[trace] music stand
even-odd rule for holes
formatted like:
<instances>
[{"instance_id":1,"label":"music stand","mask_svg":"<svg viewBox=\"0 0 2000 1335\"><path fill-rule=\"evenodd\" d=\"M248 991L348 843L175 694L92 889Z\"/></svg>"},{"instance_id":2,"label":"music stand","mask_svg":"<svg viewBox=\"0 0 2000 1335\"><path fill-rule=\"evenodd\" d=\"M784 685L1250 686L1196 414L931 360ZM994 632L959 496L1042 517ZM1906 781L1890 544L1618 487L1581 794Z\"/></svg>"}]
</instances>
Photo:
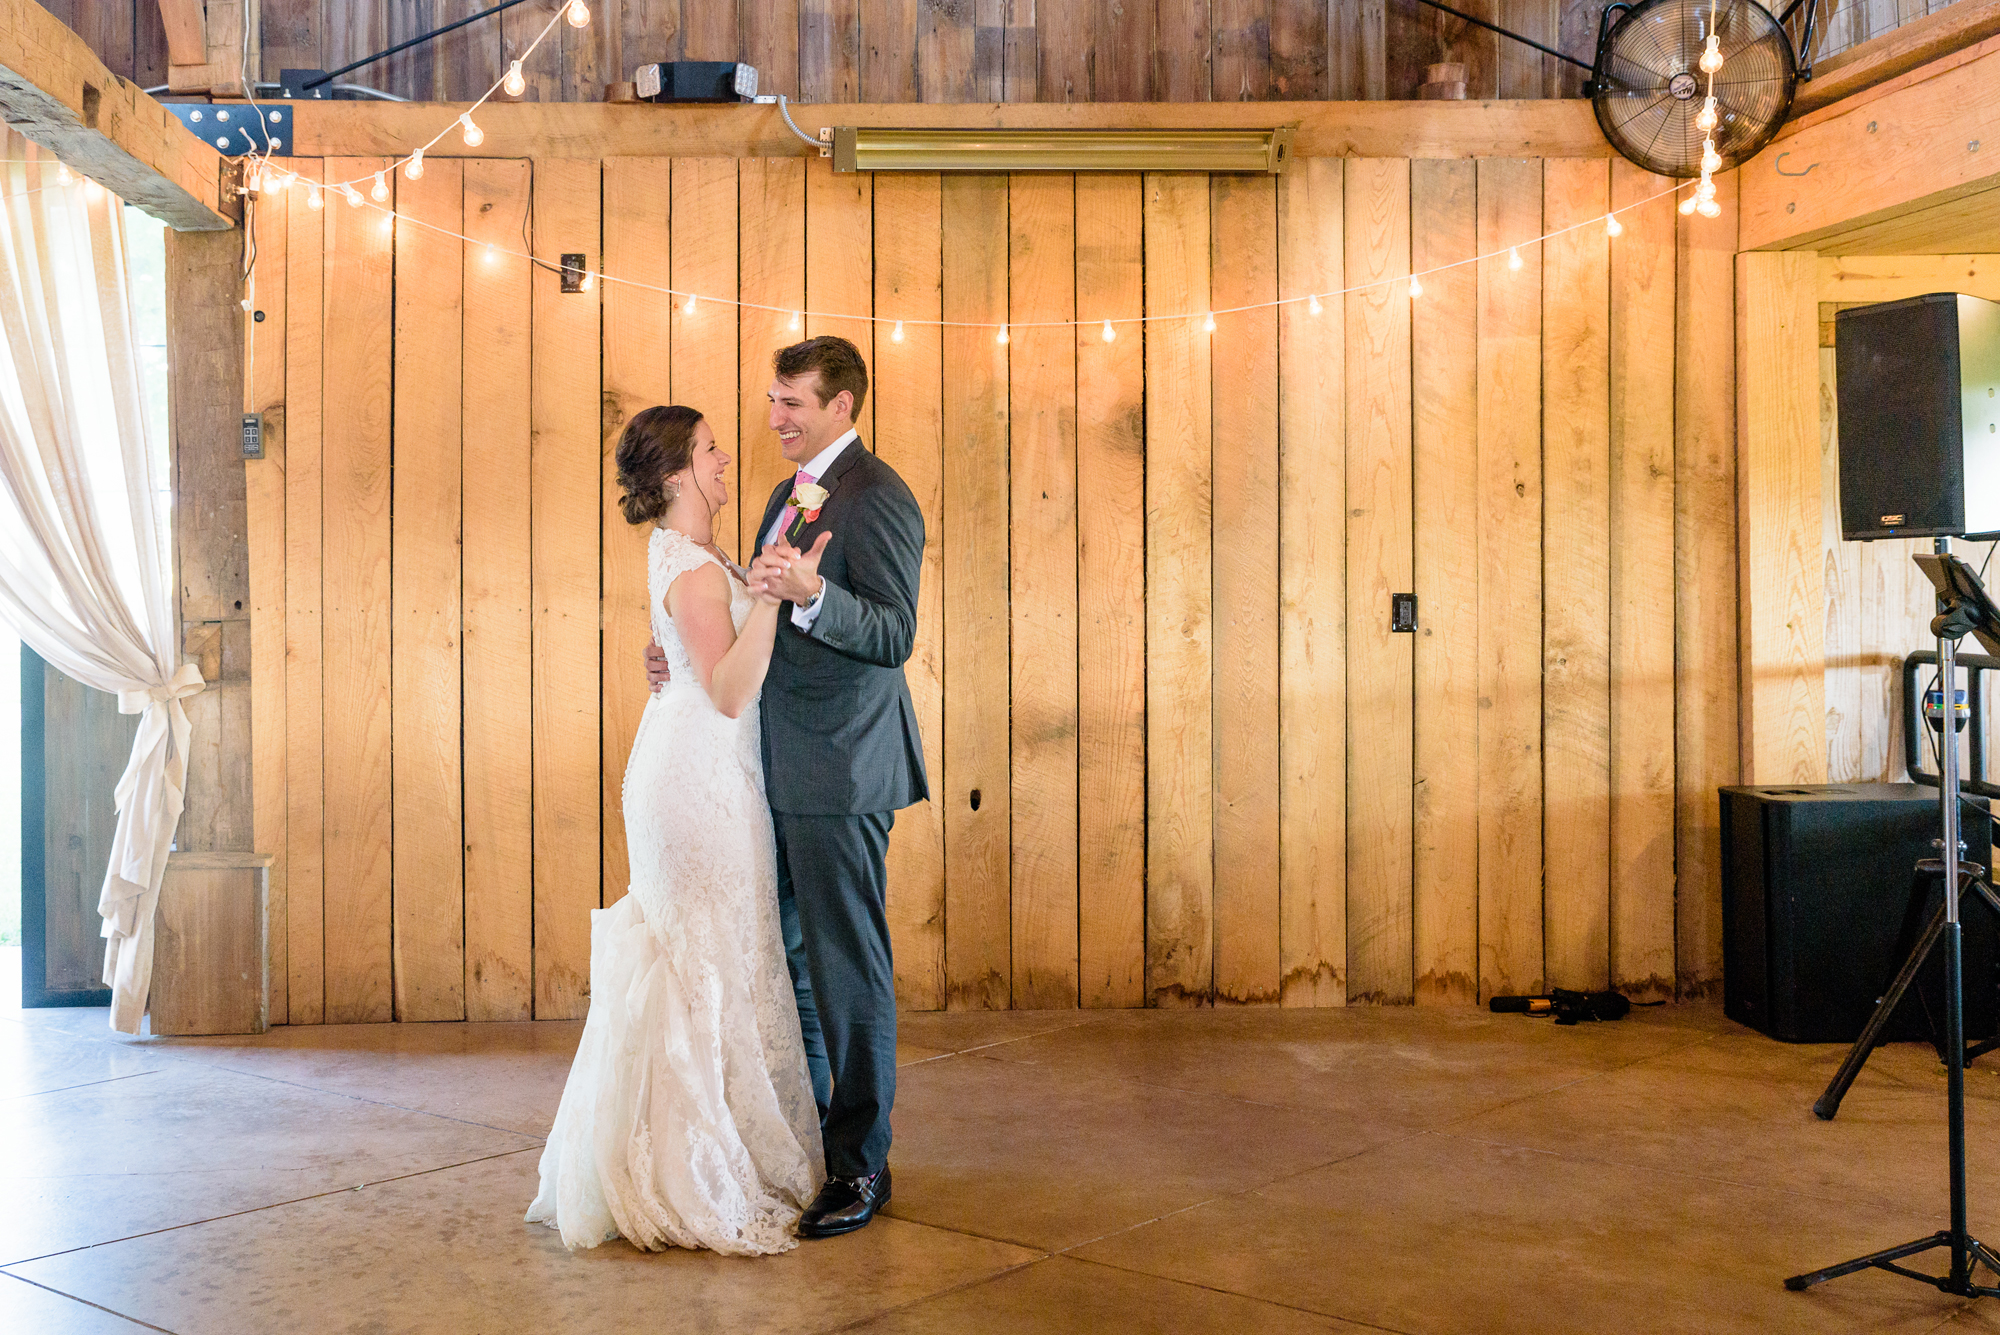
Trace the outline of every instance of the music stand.
<instances>
[{"instance_id":1,"label":"music stand","mask_svg":"<svg viewBox=\"0 0 2000 1335\"><path fill-rule=\"evenodd\" d=\"M1939 671L1946 708L1940 735L1939 765L1941 838L1936 870L1943 876L1943 906L1882 1000L1842 1069L1814 1110L1823 1119L1830 1119L1902 995L1938 938L1947 946L1944 971L1951 1228L1820 1270L1787 1278L1784 1286L1794 1291L1868 1268L1878 1268L1932 1285L1955 1296L2000 1296L2000 1288L1972 1283L1972 1265L1981 1264L2000 1279L2000 1257L1968 1233L1965 1151L1963 994L1960 898L1973 885L1998 912L2000 903L1982 879L1986 869L1961 862L1959 760L1955 710L1956 646L1970 632L1985 648L2000 655L2000 612L1969 565L1950 553L1948 537L1938 537L1934 554L1919 554L1914 558L1937 590L1939 611L1930 626L1937 639ZM1937 1248L1951 1249L1950 1274L1937 1277L1896 1264L1899 1260Z\"/></svg>"}]
</instances>

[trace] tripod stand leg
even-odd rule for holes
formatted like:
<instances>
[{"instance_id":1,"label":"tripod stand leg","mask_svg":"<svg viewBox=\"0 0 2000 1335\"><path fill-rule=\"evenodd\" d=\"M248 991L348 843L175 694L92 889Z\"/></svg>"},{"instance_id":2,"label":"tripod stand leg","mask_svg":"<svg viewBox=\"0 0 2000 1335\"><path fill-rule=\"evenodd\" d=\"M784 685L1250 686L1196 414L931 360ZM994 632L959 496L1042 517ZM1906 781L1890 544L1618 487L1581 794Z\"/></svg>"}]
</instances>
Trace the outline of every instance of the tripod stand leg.
<instances>
[{"instance_id":1,"label":"tripod stand leg","mask_svg":"<svg viewBox=\"0 0 2000 1335\"><path fill-rule=\"evenodd\" d=\"M1849 1260L1821 1270L1787 1278L1784 1283L1787 1290L1800 1291L1825 1281L1941 1247L1952 1246L1952 1236L1949 1232L1941 1231L1934 1234L1888 1249Z\"/></svg>"},{"instance_id":2,"label":"tripod stand leg","mask_svg":"<svg viewBox=\"0 0 2000 1335\"><path fill-rule=\"evenodd\" d=\"M1925 927L1922 935L1888 990L1879 1001L1862 1033L1851 1049L1841 1068L1812 1109L1821 1120L1832 1120L1851 1085L1879 1041L1881 1034L1943 931L1946 913L1946 906L1941 902Z\"/></svg>"},{"instance_id":3,"label":"tripod stand leg","mask_svg":"<svg viewBox=\"0 0 2000 1335\"><path fill-rule=\"evenodd\" d=\"M2000 896L1983 880L1976 877L1967 877L1967 882L1993 912L2000 917ZM1967 1046L1964 1059L1969 1062L1990 1052L2000 1050L2000 1035ZM1995 1267L1996 1274L2000 1274L2000 1267Z\"/></svg>"}]
</instances>

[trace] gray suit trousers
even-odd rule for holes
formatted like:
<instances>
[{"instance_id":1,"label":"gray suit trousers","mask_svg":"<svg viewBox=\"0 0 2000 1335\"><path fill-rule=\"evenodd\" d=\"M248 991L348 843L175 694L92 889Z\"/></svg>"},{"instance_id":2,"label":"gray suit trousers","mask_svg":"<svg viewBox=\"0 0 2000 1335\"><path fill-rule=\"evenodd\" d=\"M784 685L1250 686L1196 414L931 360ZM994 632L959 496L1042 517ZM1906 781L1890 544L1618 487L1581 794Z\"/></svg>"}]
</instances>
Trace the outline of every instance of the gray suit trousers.
<instances>
[{"instance_id":1,"label":"gray suit trousers","mask_svg":"<svg viewBox=\"0 0 2000 1335\"><path fill-rule=\"evenodd\" d=\"M816 816L775 812L779 904L786 948L816 1100L820 1104L827 1173L840 1177L867 1176L887 1165L896 1074L896 1018L893 971L886 908L886 852L895 813Z\"/></svg>"}]
</instances>

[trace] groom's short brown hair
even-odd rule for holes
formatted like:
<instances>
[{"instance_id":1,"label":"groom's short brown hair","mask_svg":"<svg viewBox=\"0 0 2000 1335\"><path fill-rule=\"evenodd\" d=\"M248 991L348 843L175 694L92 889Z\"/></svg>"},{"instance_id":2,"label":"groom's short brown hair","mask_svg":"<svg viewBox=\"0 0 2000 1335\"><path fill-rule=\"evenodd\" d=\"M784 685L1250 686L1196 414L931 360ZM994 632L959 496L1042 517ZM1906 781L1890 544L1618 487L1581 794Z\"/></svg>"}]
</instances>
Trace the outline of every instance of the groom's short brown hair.
<instances>
[{"instance_id":1,"label":"groom's short brown hair","mask_svg":"<svg viewBox=\"0 0 2000 1335\"><path fill-rule=\"evenodd\" d=\"M831 335L823 335L780 349L774 356L774 370L778 377L790 381L814 371L819 373L817 394L822 407L843 390L852 394L852 416L858 419L868 388L868 370L859 349L847 339Z\"/></svg>"}]
</instances>

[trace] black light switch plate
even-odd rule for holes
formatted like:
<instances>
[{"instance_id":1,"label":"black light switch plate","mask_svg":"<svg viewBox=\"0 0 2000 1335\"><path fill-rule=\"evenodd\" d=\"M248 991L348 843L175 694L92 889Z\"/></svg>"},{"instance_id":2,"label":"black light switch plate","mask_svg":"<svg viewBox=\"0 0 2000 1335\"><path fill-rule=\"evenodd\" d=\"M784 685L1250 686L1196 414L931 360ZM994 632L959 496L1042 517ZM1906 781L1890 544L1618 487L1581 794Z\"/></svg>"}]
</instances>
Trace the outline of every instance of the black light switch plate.
<instances>
[{"instance_id":1,"label":"black light switch plate","mask_svg":"<svg viewBox=\"0 0 2000 1335\"><path fill-rule=\"evenodd\" d=\"M1395 633L1413 633L1417 627L1417 599L1415 593L1393 593L1391 631Z\"/></svg>"}]
</instances>

